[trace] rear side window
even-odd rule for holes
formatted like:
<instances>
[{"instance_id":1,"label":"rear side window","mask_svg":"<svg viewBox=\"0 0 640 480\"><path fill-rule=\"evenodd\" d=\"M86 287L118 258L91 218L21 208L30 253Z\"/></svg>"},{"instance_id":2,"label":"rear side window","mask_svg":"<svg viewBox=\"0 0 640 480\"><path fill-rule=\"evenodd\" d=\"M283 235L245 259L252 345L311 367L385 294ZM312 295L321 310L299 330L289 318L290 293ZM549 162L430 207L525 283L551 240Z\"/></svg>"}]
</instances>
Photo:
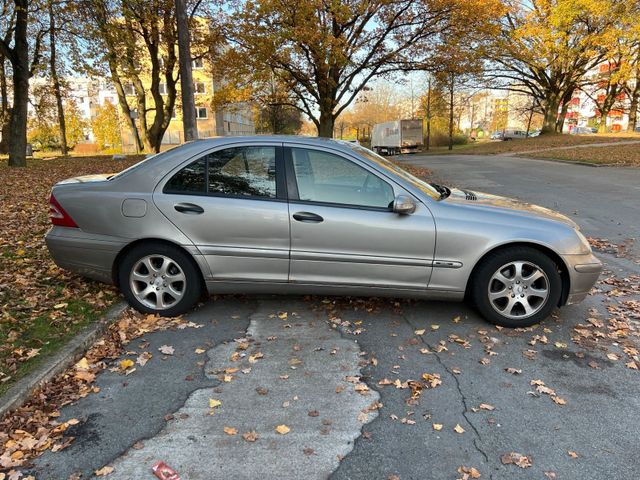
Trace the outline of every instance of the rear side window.
<instances>
[{"instance_id":1,"label":"rear side window","mask_svg":"<svg viewBox=\"0 0 640 480\"><path fill-rule=\"evenodd\" d=\"M173 176L166 185L164 189L165 193L206 193L206 158L202 158L185 167Z\"/></svg>"},{"instance_id":2,"label":"rear side window","mask_svg":"<svg viewBox=\"0 0 640 480\"><path fill-rule=\"evenodd\" d=\"M208 192L236 196L242 196L276 198L276 158L275 147L235 147L216 152L208 156Z\"/></svg>"},{"instance_id":3,"label":"rear side window","mask_svg":"<svg viewBox=\"0 0 640 480\"><path fill-rule=\"evenodd\" d=\"M208 154L185 167L175 174L167 183L164 189L164 193L207 194L241 197L276 198L276 147L234 147Z\"/></svg>"}]
</instances>

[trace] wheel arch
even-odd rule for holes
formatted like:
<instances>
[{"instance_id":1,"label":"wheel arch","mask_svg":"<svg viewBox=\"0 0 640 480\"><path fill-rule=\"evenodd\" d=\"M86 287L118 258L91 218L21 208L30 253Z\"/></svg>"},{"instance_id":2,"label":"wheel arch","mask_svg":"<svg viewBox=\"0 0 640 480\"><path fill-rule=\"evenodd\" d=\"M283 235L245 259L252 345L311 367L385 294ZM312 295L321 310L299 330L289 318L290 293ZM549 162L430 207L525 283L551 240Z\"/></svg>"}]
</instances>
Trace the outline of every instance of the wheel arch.
<instances>
[{"instance_id":1,"label":"wheel arch","mask_svg":"<svg viewBox=\"0 0 640 480\"><path fill-rule=\"evenodd\" d=\"M558 306L565 305L570 289L570 279L568 267L560 255L548 246L533 242L518 241L497 245L482 254L475 264L467 281L465 289L465 298L469 293L469 289L473 279L479 267L487 256L499 251L514 247L527 247L535 249L546 255L555 263L558 268L562 283L562 290Z\"/></svg>"},{"instance_id":2,"label":"wheel arch","mask_svg":"<svg viewBox=\"0 0 640 480\"><path fill-rule=\"evenodd\" d=\"M140 245L149 243L162 244L176 248L182 251L192 263L196 270L199 274L203 292L206 290L206 285L204 275L201 267L195 259L192 253L179 244L165 239L157 238L143 238L131 242L124 246L118 253L112 264L112 280L115 286L120 287L119 282L119 269L123 258L134 248Z\"/></svg>"}]
</instances>

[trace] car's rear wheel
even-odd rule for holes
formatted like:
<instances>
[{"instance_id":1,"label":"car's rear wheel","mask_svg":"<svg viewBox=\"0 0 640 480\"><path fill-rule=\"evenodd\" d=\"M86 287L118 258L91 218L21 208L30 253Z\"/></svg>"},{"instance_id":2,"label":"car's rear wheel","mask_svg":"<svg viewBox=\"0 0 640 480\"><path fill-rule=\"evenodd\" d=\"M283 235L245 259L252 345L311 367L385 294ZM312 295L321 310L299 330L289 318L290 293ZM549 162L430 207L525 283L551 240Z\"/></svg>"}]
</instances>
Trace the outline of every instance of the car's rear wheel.
<instances>
[{"instance_id":1,"label":"car's rear wheel","mask_svg":"<svg viewBox=\"0 0 640 480\"><path fill-rule=\"evenodd\" d=\"M528 247L509 247L490 254L482 260L470 281L469 293L472 300L482 315L489 321L497 325L514 328L531 326L545 319L558 304L562 289L562 281L556 263L541 251Z\"/></svg>"},{"instance_id":2,"label":"car's rear wheel","mask_svg":"<svg viewBox=\"0 0 640 480\"><path fill-rule=\"evenodd\" d=\"M184 313L194 306L201 294L202 288L201 277L193 260L184 252L176 247L158 242L151 242L133 247L121 261L119 271L119 282L120 288L130 305L139 311L167 316L175 316Z\"/></svg>"}]
</instances>

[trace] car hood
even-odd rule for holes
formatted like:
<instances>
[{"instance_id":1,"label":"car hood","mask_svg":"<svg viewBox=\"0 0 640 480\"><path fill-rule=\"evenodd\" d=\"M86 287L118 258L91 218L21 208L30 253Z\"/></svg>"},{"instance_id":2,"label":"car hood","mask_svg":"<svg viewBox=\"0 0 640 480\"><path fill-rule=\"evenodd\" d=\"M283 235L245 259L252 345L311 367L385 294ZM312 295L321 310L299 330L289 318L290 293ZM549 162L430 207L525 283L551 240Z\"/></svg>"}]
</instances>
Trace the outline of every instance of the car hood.
<instances>
[{"instance_id":1,"label":"car hood","mask_svg":"<svg viewBox=\"0 0 640 480\"><path fill-rule=\"evenodd\" d=\"M451 189L451 195L443 201L453 204L464 204L480 208L518 214L528 216L548 219L560 222L577 229L579 228L576 223L566 216L553 210L533 204L511 198L479 192L459 189Z\"/></svg>"},{"instance_id":2,"label":"car hood","mask_svg":"<svg viewBox=\"0 0 640 480\"><path fill-rule=\"evenodd\" d=\"M86 183L107 181L111 177L115 174L95 174L93 175L88 175L69 178L58 182L58 185L80 183Z\"/></svg>"}]
</instances>

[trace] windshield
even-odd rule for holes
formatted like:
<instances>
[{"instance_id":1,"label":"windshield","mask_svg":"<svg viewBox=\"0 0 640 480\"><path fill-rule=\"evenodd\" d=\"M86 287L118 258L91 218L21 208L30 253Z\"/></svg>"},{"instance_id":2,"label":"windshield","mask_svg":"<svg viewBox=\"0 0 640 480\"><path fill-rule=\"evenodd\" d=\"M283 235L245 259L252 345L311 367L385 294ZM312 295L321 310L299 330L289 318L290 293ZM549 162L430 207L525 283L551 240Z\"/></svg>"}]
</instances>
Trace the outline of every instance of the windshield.
<instances>
[{"instance_id":1,"label":"windshield","mask_svg":"<svg viewBox=\"0 0 640 480\"><path fill-rule=\"evenodd\" d=\"M374 162L378 165L409 182L414 186L433 198L437 200L441 198L440 192L430 184L409 173L390 161L368 149L356 144L348 143L349 146L360 155Z\"/></svg>"}]
</instances>

